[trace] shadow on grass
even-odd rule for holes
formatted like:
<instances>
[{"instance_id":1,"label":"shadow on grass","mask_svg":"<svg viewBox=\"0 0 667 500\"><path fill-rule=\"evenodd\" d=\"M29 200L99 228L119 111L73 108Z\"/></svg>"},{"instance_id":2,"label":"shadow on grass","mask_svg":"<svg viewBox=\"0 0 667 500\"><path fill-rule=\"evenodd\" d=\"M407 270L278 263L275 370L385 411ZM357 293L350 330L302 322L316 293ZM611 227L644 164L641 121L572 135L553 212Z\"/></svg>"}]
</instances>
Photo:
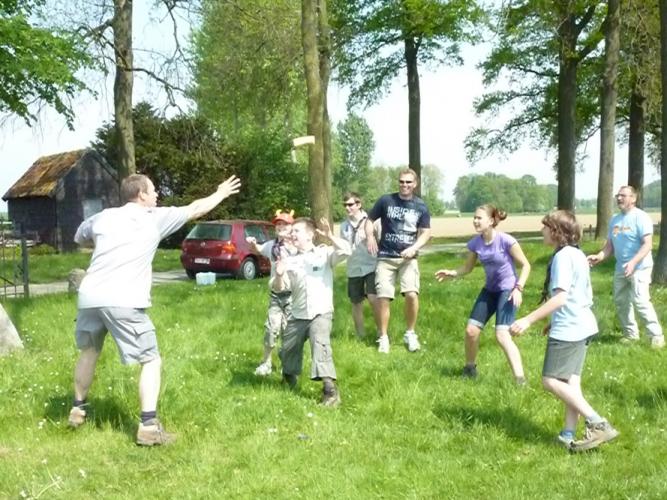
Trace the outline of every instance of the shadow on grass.
<instances>
[{"instance_id":1,"label":"shadow on grass","mask_svg":"<svg viewBox=\"0 0 667 500\"><path fill-rule=\"evenodd\" d=\"M637 404L641 407L650 410L663 410L667 404L667 388L663 387L658 387L654 389L636 396Z\"/></svg>"},{"instance_id":2,"label":"shadow on grass","mask_svg":"<svg viewBox=\"0 0 667 500\"><path fill-rule=\"evenodd\" d=\"M456 421L462 424L466 428L473 428L476 424L500 429L509 437L516 440L530 442L541 441L545 443L554 443L554 431L548 431L537 425L529 419L512 409L484 408L485 409L466 407L448 407L441 405L432 409L435 416L445 422Z\"/></svg>"},{"instance_id":3,"label":"shadow on grass","mask_svg":"<svg viewBox=\"0 0 667 500\"><path fill-rule=\"evenodd\" d=\"M87 420L86 425L92 425L99 429L109 424L114 429L122 431L134 440L136 429L138 424L138 420L128 412L126 406L120 406L112 399L100 399L94 398L89 400L89 405L87 409ZM72 401L70 397L63 396L49 398L44 414L46 419L67 421L72 405Z\"/></svg>"}]
</instances>

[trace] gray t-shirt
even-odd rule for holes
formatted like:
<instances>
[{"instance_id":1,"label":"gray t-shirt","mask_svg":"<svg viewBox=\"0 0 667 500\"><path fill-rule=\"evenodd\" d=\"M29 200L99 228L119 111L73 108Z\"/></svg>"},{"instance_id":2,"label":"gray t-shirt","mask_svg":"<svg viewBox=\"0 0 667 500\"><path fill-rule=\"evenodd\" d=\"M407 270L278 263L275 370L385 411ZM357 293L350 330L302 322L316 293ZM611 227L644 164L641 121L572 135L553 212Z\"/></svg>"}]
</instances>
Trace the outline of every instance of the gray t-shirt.
<instances>
[{"instance_id":1,"label":"gray t-shirt","mask_svg":"<svg viewBox=\"0 0 667 500\"><path fill-rule=\"evenodd\" d=\"M552 313L551 320L551 327L549 336L555 339L573 342L585 339L598 332L597 321L591 309L593 302L593 297L590 276L590 266L584 253L576 247L566 246L556 253L551 263L551 276L549 291L552 296L557 289L564 290L567 294L567 299L564 305Z\"/></svg>"},{"instance_id":2,"label":"gray t-shirt","mask_svg":"<svg viewBox=\"0 0 667 500\"><path fill-rule=\"evenodd\" d=\"M75 241L79 244L94 243L94 248L90 265L79 289L78 308L111 307L146 308L151 306L150 292L152 281L152 261L160 241L183 226L188 219L188 213L185 207L173 207L147 208L131 202L121 207L106 209L82 222L75 235Z\"/></svg>"}]
</instances>

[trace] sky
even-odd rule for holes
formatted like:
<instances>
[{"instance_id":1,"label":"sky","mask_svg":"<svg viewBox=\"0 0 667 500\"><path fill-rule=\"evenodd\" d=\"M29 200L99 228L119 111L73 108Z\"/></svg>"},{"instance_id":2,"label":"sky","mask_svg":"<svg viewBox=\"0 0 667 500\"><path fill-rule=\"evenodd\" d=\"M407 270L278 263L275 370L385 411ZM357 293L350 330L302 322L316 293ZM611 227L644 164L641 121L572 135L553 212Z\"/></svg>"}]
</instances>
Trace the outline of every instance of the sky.
<instances>
[{"instance_id":1,"label":"sky","mask_svg":"<svg viewBox=\"0 0 667 500\"><path fill-rule=\"evenodd\" d=\"M442 68L436 71L421 70L420 75L421 104L421 139L422 163L436 165L445 176L440 195L446 200L453 200L453 191L459 176L489 172L501 173L513 178L528 174L533 175L540 184L556 183L553 165L556 157L547 151L534 151L524 147L508 157L498 155L486 159L472 167L465 158L464 141L470 130L481 122L473 113L473 100L483 94L482 75L475 67L484 53L483 47L465 49L463 66ZM75 116L74 131L68 130L63 119L50 109L39 114L39 121L30 128L18 119L6 120L0 130L0 194L4 194L32 164L40 156L88 147L98 128L113 117L113 77L95 82L96 98L85 92L73 102ZM393 84L382 100L375 105L359 112L367 121L374 135L375 145L373 160L374 165L393 165L408 164L408 111L406 79L402 74ZM596 198L599 144L597 136L590 140L586 149L588 156L576 178L576 197L581 198ZM140 73L135 78L134 103L144 100L162 105L164 98ZM346 113L346 91L333 86L329 94L329 108L333 122L344 120ZM623 147L616 151L615 188L625 183L627 175L627 150ZM659 178L654 166L647 165L645 175L647 183ZM150 23L135 22L145 37ZM144 14L137 8L135 18L144 19ZM6 204L0 201L0 211L6 211ZM136 2L138 7L144 2Z\"/></svg>"}]
</instances>

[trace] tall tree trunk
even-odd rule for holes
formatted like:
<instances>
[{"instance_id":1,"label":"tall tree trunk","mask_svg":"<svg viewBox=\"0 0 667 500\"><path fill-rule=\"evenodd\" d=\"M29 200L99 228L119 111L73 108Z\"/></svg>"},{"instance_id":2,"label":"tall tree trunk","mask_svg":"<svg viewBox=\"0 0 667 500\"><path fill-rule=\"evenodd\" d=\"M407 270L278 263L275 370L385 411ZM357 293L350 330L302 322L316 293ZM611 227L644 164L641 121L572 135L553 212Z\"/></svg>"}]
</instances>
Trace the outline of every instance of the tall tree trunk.
<instances>
[{"instance_id":1,"label":"tall tree trunk","mask_svg":"<svg viewBox=\"0 0 667 500\"><path fill-rule=\"evenodd\" d=\"M576 53L576 21L574 15L569 14L559 28L560 42L559 60L560 64L558 84L558 161L557 165L558 193L557 204L559 209L574 210L575 200L575 172L576 150L576 112L577 72L578 59Z\"/></svg>"},{"instance_id":2,"label":"tall tree trunk","mask_svg":"<svg viewBox=\"0 0 667 500\"><path fill-rule=\"evenodd\" d=\"M637 191L637 206L642 206L644 178L645 146L645 98L639 89L636 81L631 95L630 106L629 141L628 146L628 185L633 186Z\"/></svg>"},{"instance_id":3,"label":"tall tree trunk","mask_svg":"<svg viewBox=\"0 0 667 500\"><path fill-rule=\"evenodd\" d=\"M114 16L112 24L114 37L115 59L116 70L114 86L114 98L115 126L118 139L119 174L121 179L136 172L135 157L135 148L132 111L133 78L132 17L132 0L114 0Z\"/></svg>"},{"instance_id":4,"label":"tall tree trunk","mask_svg":"<svg viewBox=\"0 0 667 500\"><path fill-rule=\"evenodd\" d=\"M661 156L660 160L661 176L661 210L660 241L654 265L653 276L654 283L667 284L667 133L661 133ZM660 12L661 53L660 57L661 67L662 99L661 109L662 113L661 122L661 127L663 131L667 130L667 0L659 0Z\"/></svg>"},{"instance_id":5,"label":"tall tree trunk","mask_svg":"<svg viewBox=\"0 0 667 500\"><path fill-rule=\"evenodd\" d=\"M0 357L8 354L17 349L23 349L23 344L15 327L2 305L0 305Z\"/></svg>"},{"instance_id":6,"label":"tall tree trunk","mask_svg":"<svg viewBox=\"0 0 667 500\"><path fill-rule=\"evenodd\" d=\"M418 65L417 57L419 48L418 43L413 37L408 35L404 39L405 51L405 58L407 69L408 99L409 103L408 114L409 159L409 167L413 169L421 179L420 125L420 95ZM416 194L421 194L421 182L417 187Z\"/></svg>"},{"instance_id":7,"label":"tall tree trunk","mask_svg":"<svg viewBox=\"0 0 667 500\"><path fill-rule=\"evenodd\" d=\"M317 221L322 217L330 218L327 194L327 179L324 169L323 112L323 103L321 83L318 44L317 0L302 0L302 19L301 26L304 55L304 63L307 91L307 126L308 134L315 137L315 142L309 149L309 178L308 183L309 199L312 217Z\"/></svg>"},{"instance_id":8,"label":"tall tree trunk","mask_svg":"<svg viewBox=\"0 0 667 500\"><path fill-rule=\"evenodd\" d=\"M604 237L607 232L607 227L612 214L612 198L614 171L615 133L616 108L617 100L617 82L620 45L620 0L608 0L608 6L605 35L605 66L603 78L601 119L600 154L597 205L596 238Z\"/></svg>"},{"instance_id":9,"label":"tall tree trunk","mask_svg":"<svg viewBox=\"0 0 667 500\"><path fill-rule=\"evenodd\" d=\"M333 223L332 181L333 177L331 163L331 129L328 111L328 90L331 68L330 58L331 48L331 44L330 29L328 19L327 0L319 0L318 4L319 8L318 22L319 34L319 44L320 84L322 99L323 116L322 121L323 161L323 173L325 177L325 193L327 201L327 217L330 223Z\"/></svg>"}]
</instances>

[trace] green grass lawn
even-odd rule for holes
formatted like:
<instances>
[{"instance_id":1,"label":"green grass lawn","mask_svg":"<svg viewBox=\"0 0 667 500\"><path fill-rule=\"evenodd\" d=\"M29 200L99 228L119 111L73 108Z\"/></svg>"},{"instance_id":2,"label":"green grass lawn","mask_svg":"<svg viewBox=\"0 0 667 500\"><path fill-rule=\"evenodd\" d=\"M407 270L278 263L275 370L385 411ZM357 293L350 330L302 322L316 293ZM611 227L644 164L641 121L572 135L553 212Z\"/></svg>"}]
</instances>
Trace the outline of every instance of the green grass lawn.
<instances>
[{"instance_id":1,"label":"green grass lawn","mask_svg":"<svg viewBox=\"0 0 667 500\"><path fill-rule=\"evenodd\" d=\"M362 341L356 340L345 294L344 267L338 269L333 342L343 404L336 410L318 406L321 386L302 376L296 393L284 389L277 374L262 380L252 374L261 354L267 295L267 279L252 281L219 280L214 287L198 287L191 281L154 287L152 314L164 360L160 415L168 430L179 433L179 440L170 447L145 449L133 444L138 419L137 368L120 366L114 343L108 339L90 396L92 419L77 432L65 428L71 401L71 374L77 355L73 339L75 298L66 294L6 301L4 305L21 333L27 349L0 361L0 498L261 498L310 499L421 498L586 499L609 498L658 499L667 497L667 373L664 352L652 351L647 345L621 346L611 299L611 262L593 270L595 304L601 335L590 348L583 379L584 390L592 405L622 432L618 440L590 453L572 456L553 441L562 424L562 405L540 387L540 373L545 341L537 324L518 341L529 380L528 388L515 387L507 364L488 327L483 334L478 365L480 376L476 381L462 380L463 332L469 310L484 278L481 267L462 280L439 284L431 278L437 268L455 266L461 261L454 255L430 255L422 258L422 299L418 328L423 350L412 355L401 346L403 300L393 302L391 329L392 351L387 357L377 354L372 336ZM538 300L549 250L533 242L522 245L535 268L526 289L524 313ZM653 298L666 325L667 289L653 287ZM305 374L311 367L306 353Z\"/></svg>"}]
</instances>

